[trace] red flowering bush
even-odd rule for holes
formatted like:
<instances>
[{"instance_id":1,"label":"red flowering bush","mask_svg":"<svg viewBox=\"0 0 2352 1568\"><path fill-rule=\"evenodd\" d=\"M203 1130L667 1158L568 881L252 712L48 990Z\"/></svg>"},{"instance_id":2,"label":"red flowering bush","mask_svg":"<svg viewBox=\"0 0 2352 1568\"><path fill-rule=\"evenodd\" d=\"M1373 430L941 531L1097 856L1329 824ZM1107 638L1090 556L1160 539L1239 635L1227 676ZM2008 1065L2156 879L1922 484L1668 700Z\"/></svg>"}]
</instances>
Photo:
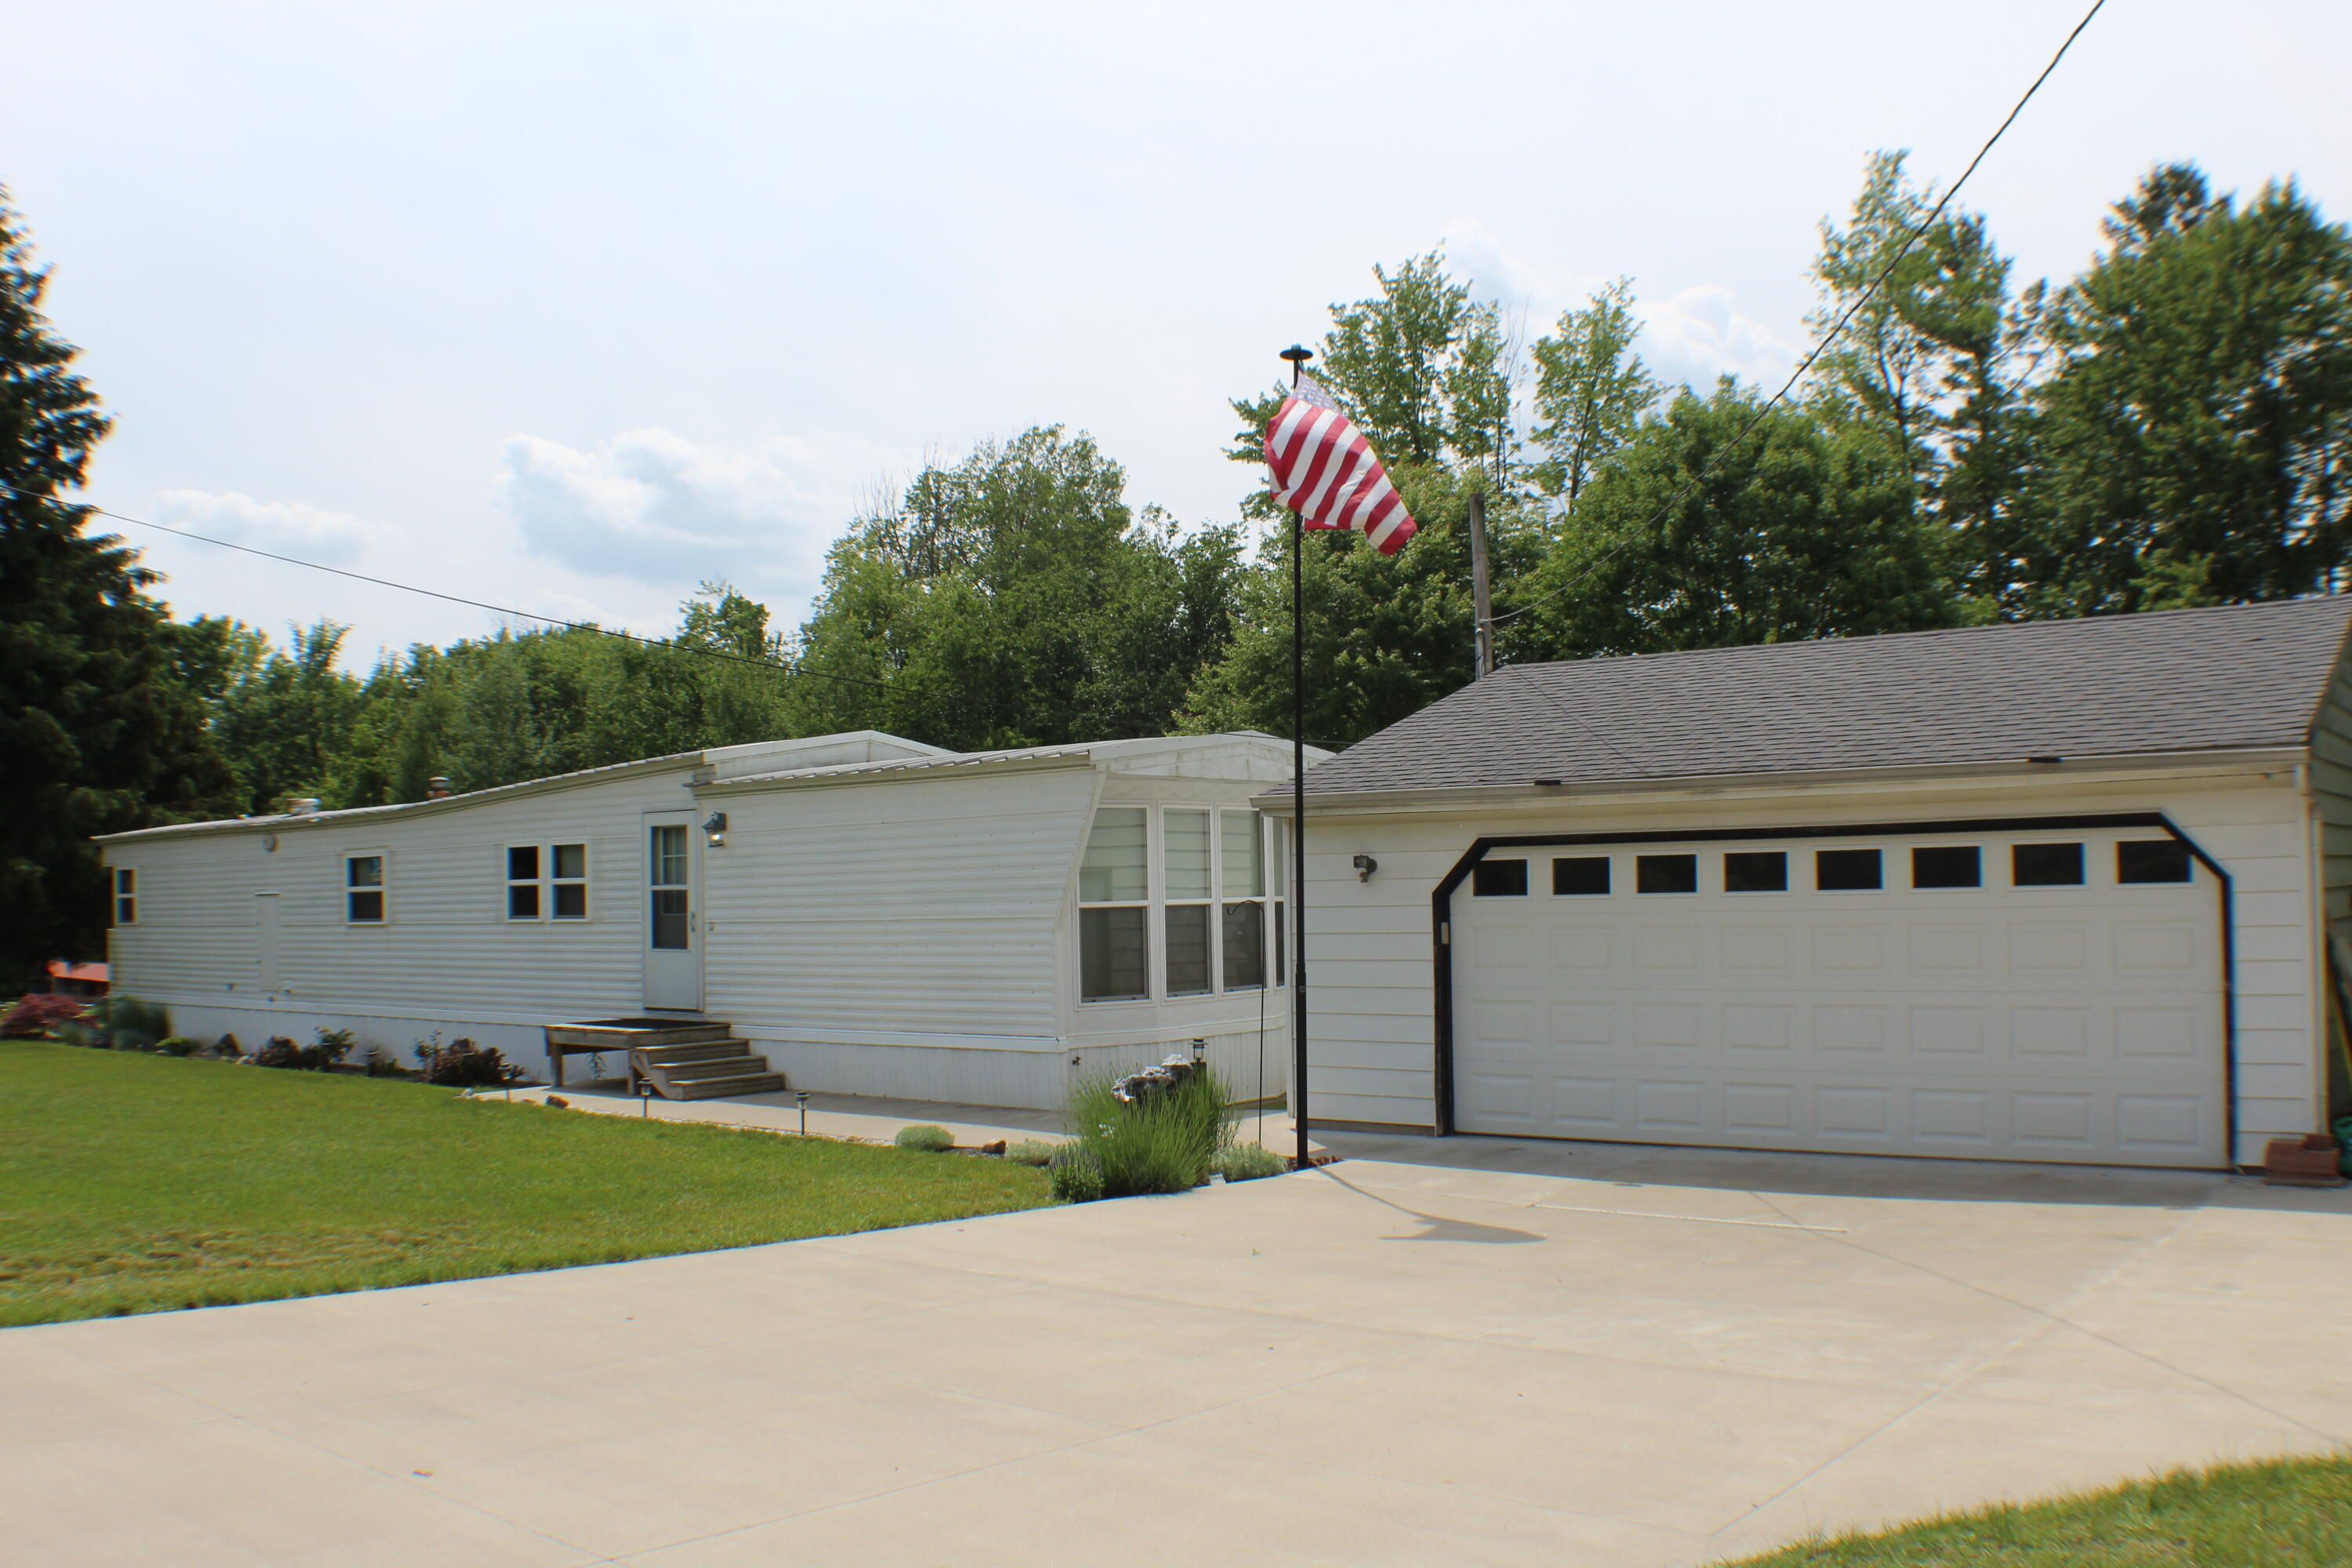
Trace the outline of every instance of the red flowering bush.
<instances>
[{"instance_id":1,"label":"red flowering bush","mask_svg":"<svg viewBox=\"0 0 2352 1568\"><path fill-rule=\"evenodd\" d=\"M43 993L26 994L0 1021L0 1038L30 1038L50 1034L57 1025L77 1018L89 1005L86 998Z\"/></svg>"}]
</instances>

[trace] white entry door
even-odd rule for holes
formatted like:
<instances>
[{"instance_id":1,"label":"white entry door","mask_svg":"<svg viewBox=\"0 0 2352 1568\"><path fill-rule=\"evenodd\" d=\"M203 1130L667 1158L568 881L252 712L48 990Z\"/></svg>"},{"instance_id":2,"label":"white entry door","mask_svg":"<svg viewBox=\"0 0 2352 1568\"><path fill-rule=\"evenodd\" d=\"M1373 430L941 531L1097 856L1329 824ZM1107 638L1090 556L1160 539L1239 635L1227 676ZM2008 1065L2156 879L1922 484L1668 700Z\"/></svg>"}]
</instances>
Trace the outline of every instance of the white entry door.
<instances>
[{"instance_id":1,"label":"white entry door","mask_svg":"<svg viewBox=\"0 0 2352 1568\"><path fill-rule=\"evenodd\" d=\"M647 814L644 818L646 892L645 900L644 1006L652 1010L697 1011L702 1006L699 945L698 857L692 813Z\"/></svg>"},{"instance_id":2,"label":"white entry door","mask_svg":"<svg viewBox=\"0 0 2352 1568\"><path fill-rule=\"evenodd\" d=\"M2140 828L1497 849L1454 901L1457 1123L1465 1131L1647 1142L2175 1166L2218 1166L2226 1160L2222 984L2216 886L2174 841Z\"/></svg>"}]
</instances>

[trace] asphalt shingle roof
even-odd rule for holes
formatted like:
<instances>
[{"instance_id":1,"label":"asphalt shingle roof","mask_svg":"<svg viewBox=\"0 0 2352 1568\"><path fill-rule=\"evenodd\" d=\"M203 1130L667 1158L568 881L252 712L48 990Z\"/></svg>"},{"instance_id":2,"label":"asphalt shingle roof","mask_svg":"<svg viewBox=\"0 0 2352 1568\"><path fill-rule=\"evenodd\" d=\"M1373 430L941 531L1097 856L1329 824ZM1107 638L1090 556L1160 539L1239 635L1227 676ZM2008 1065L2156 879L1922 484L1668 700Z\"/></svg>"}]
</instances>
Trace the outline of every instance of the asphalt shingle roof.
<instances>
[{"instance_id":1,"label":"asphalt shingle roof","mask_svg":"<svg viewBox=\"0 0 2352 1568\"><path fill-rule=\"evenodd\" d=\"M2273 603L1510 667L1427 708L1308 771L1307 791L1325 795L1527 784L1538 778L1569 784L1925 766L2304 745L2352 621L2352 594Z\"/></svg>"}]
</instances>

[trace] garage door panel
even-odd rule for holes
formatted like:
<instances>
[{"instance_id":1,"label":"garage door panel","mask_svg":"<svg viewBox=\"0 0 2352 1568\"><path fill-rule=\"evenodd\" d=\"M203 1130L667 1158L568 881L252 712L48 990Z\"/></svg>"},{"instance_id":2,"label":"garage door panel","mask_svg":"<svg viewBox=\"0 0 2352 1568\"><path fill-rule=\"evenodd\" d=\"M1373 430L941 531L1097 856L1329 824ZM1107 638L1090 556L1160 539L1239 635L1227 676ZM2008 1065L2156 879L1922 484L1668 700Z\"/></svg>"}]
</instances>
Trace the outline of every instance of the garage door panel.
<instances>
[{"instance_id":1,"label":"garage door panel","mask_svg":"<svg viewBox=\"0 0 2352 1568\"><path fill-rule=\"evenodd\" d=\"M1817 892L1811 847L1789 852L1790 890L1727 892L1715 847L1700 852L1698 891L1636 894L1635 846L1614 848L1610 894L1553 897L1540 861L1525 897L1456 899L1456 1120L1465 1131L1706 1144L2179 1165L2219 1165L2223 1138L2218 922L2212 883L2117 886L2112 841L2086 834L2087 886L2011 888L2007 843L1981 837L1984 887L1913 890L1906 842L1877 840L1887 888ZM2246 995L2242 1022L2259 1027L2266 997Z\"/></svg>"}]
</instances>

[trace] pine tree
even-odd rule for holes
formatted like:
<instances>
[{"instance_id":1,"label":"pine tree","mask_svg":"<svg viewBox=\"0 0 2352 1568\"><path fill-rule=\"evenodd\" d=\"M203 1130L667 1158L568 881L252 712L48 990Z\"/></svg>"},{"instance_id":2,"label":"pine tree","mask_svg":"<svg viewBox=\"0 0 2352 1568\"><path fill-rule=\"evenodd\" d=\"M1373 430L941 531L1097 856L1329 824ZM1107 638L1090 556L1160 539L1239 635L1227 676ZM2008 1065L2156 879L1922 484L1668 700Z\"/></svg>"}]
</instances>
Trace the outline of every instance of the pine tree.
<instances>
[{"instance_id":1,"label":"pine tree","mask_svg":"<svg viewBox=\"0 0 2352 1568\"><path fill-rule=\"evenodd\" d=\"M92 836L221 811L234 784L205 736L202 709L180 680L181 639L146 590L159 580L118 537L88 534L90 510L58 498L82 482L91 449L110 426L95 394L69 367L78 351L54 334L40 308L47 283L18 215L0 190L0 984L25 980L48 957L93 955L102 945L108 895Z\"/></svg>"}]
</instances>

